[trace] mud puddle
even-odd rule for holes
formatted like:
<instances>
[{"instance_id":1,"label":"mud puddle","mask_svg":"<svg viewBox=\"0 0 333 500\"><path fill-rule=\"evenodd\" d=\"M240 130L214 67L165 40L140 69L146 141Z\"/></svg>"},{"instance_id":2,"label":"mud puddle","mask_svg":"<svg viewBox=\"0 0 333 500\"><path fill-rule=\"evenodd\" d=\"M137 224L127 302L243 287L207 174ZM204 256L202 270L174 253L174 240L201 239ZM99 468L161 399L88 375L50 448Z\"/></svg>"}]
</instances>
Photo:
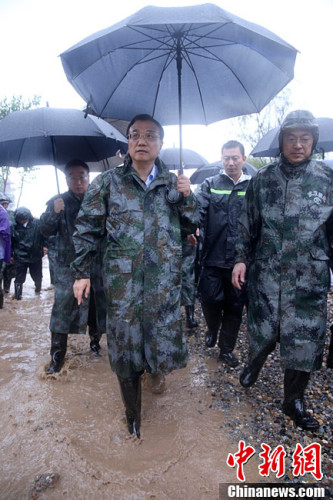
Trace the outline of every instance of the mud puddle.
<instances>
[{"instance_id":1,"label":"mud puddle","mask_svg":"<svg viewBox=\"0 0 333 500\"><path fill-rule=\"evenodd\" d=\"M207 365L200 356L192 355L186 368L170 374L166 379L167 389L162 395L155 395L143 390L141 441L128 435L117 379L110 369L107 355L105 334L102 339L102 357L96 358L89 350L89 336L70 336L66 363L62 372L52 378L44 376L44 368L49 358L49 320L54 291L49 289L47 264L45 262L43 288L40 296L35 296L30 276L24 286L22 301L11 300L11 294L6 296L4 309L0 313L2 341L0 346L1 372L0 400L1 404L1 453L0 498L8 500L35 498L54 500L59 498L76 499L218 499L218 486L220 482L235 482L235 471L226 465L227 454L237 452L237 443L230 443L223 427L223 412L209 408L210 396L205 387L205 381L213 367ZM257 464L253 462L246 470L247 482L258 482Z\"/></svg>"}]
</instances>

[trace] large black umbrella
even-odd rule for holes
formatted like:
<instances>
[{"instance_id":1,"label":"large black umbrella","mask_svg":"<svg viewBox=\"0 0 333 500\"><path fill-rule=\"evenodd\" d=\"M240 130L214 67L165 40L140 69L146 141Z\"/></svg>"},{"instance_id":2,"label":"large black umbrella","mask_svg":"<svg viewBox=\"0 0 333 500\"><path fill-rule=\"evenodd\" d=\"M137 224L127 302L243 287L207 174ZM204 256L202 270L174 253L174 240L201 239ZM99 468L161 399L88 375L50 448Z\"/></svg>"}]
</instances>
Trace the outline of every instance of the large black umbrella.
<instances>
[{"instance_id":1,"label":"large black umbrella","mask_svg":"<svg viewBox=\"0 0 333 500\"><path fill-rule=\"evenodd\" d=\"M183 7L146 7L117 24L91 35L61 54L62 64L69 81L98 116L119 118L129 120L138 113L149 113L165 125L180 124L180 169L182 164L182 124L208 124L222 119L260 111L293 77L294 66L297 50L273 33L262 27L244 20L212 4Z\"/></svg>"},{"instance_id":2,"label":"large black umbrella","mask_svg":"<svg viewBox=\"0 0 333 500\"><path fill-rule=\"evenodd\" d=\"M218 173L223 172L223 167L221 161L217 161L212 163L205 166L199 168L191 175L190 180L192 184L201 184L206 178L211 177L218 174ZM257 170L254 166L247 162L243 166L243 172L248 175L252 177L257 174Z\"/></svg>"},{"instance_id":3,"label":"large black umbrella","mask_svg":"<svg viewBox=\"0 0 333 500\"><path fill-rule=\"evenodd\" d=\"M5 166L23 167L39 165L53 165L57 167L63 167L69 160L76 158L86 162L92 161L96 162L114 155L119 149L126 153L127 147L127 139L118 130L99 118L84 113L75 109L62 109L46 107L12 112L0 121L0 165Z\"/></svg>"},{"instance_id":4,"label":"large black umbrella","mask_svg":"<svg viewBox=\"0 0 333 500\"><path fill-rule=\"evenodd\" d=\"M192 150L184 148L182 152L183 162L183 168L188 169L196 169L202 166L208 165L208 161L198 153ZM165 148L160 151L159 157L169 169L173 170L177 170L179 167L179 157L180 153L179 148Z\"/></svg>"},{"instance_id":5,"label":"large black umbrella","mask_svg":"<svg viewBox=\"0 0 333 500\"><path fill-rule=\"evenodd\" d=\"M277 157L279 154L279 150L278 137L280 128L276 127L265 134L259 141L251 153L252 156L257 157ZM320 153L330 152L333 151L333 119L331 118L322 117L317 119L319 130L319 139L316 147L315 152Z\"/></svg>"}]
</instances>

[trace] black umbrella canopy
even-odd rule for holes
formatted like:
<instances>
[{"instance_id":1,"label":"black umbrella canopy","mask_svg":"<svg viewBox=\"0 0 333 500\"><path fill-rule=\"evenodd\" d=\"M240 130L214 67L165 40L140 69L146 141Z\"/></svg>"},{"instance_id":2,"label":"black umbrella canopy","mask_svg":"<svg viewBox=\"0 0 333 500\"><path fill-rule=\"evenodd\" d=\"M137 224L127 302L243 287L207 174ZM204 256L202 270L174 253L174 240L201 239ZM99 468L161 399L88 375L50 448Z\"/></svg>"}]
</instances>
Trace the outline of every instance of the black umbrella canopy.
<instances>
[{"instance_id":1,"label":"black umbrella canopy","mask_svg":"<svg viewBox=\"0 0 333 500\"><path fill-rule=\"evenodd\" d=\"M185 148L183 151L183 168L188 169L194 169L198 168L202 166L208 165L208 161L202 156L198 153L190 149ZM169 169L174 170L179 169L179 158L180 152L179 148L165 148L160 151L159 157Z\"/></svg>"},{"instance_id":2,"label":"black umbrella canopy","mask_svg":"<svg viewBox=\"0 0 333 500\"><path fill-rule=\"evenodd\" d=\"M118 150L127 152L127 139L116 129L101 119L74 109L45 108L41 108L12 112L0 121L0 165L19 167L42 165L52 165L61 167L74 157L87 162L92 161L98 161L115 155Z\"/></svg>"},{"instance_id":3,"label":"black umbrella canopy","mask_svg":"<svg viewBox=\"0 0 333 500\"><path fill-rule=\"evenodd\" d=\"M252 151L251 155L255 157L276 157L280 154L278 140L280 127L276 127L264 135ZM316 147L315 152L320 153L330 152L333 151L333 118L321 117L317 119L319 130L319 139Z\"/></svg>"},{"instance_id":4,"label":"black umbrella canopy","mask_svg":"<svg viewBox=\"0 0 333 500\"><path fill-rule=\"evenodd\" d=\"M149 113L165 125L181 123L194 124L207 124L226 118L259 111L293 78L294 64L297 50L269 30L240 18L212 4L183 7L145 7L117 24L91 35L61 54L62 64L69 81L98 116L119 118L129 120L138 113ZM177 98L177 94L181 101L181 111ZM179 85L182 91L179 96Z\"/></svg>"}]
</instances>

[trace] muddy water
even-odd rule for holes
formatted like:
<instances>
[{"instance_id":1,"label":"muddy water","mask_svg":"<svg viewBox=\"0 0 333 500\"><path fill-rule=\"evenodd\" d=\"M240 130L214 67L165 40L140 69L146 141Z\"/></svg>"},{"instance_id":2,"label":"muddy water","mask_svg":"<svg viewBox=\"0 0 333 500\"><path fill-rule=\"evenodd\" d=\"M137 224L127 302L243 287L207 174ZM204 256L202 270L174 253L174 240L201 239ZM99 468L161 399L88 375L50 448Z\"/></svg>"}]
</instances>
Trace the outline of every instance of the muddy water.
<instances>
[{"instance_id":1,"label":"muddy water","mask_svg":"<svg viewBox=\"0 0 333 500\"><path fill-rule=\"evenodd\" d=\"M30 498L35 477L45 473L53 473L60 476L54 487L35 493L33 498L48 499L159 499L217 499L219 482L235 482L235 471L225 464L229 452L236 452L236 443L230 443L223 429L223 413L209 409L209 395L204 385L210 369L200 357L192 356L186 369L174 372L167 377L167 389L162 395L154 395L143 389L141 441L128 435L117 380L110 370L107 356L105 334L102 340L102 358L94 357L89 348L88 336L70 336L65 367L59 375L46 378L43 367L48 363L49 339L48 323L53 299L53 290L48 289L48 270L45 266L43 288L40 296L35 296L29 275L24 288L22 301L16 301L6 296L4 309L0 311L1 337L0 351L1 451L0 499L17 500ZM247 480L255 482L258 478L254 467L247 466Z\"/></svg>"}]
</instances>

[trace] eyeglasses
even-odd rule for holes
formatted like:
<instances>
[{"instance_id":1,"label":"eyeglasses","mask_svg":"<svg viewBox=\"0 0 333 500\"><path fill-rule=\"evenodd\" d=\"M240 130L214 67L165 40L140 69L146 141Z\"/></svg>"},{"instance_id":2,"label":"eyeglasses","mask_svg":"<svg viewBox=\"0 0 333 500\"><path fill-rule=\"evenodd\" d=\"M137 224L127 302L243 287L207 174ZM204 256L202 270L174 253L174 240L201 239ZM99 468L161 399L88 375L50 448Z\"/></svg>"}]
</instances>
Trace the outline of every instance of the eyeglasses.
<instances>
[{"instance_id":1,"label":"eyeglasses","mask_svg":"<svg viewBox=\"0 0 333 500\"><path fill-rule=\"evenodd\" d=\"M310 143L314 139L311 137L300 137L288 136L284 138L284 139L288 144L293 145L297 144L298 142L302 145L306 145Z\"/></svg>"},{"instance_id":2,"label":"eyeglasses","mask_svg":"<svg viewBox=\"0 0 333 500\"><path fill-rule=\"evenodd\" d=\"M160 137L158 134L152 132L148 132L141 134L137 132L133 132L128 134L127 138L132 141L136 141L140 139L141 137L145 140L149 142L154 142L161 138Z\"/></svg>"},{"instance_id":3,"label":"eyeglasses","mask_svg":"<svg viewBox=\"0 0 333 500\"><path fill-rule=\"evenodd\" d=\"M69 182L74 183L83 183L88 180L89 176L88 175L84 175L84 176L77 177L67 176L66 178Z\"/></svg>"}]
</instances>

